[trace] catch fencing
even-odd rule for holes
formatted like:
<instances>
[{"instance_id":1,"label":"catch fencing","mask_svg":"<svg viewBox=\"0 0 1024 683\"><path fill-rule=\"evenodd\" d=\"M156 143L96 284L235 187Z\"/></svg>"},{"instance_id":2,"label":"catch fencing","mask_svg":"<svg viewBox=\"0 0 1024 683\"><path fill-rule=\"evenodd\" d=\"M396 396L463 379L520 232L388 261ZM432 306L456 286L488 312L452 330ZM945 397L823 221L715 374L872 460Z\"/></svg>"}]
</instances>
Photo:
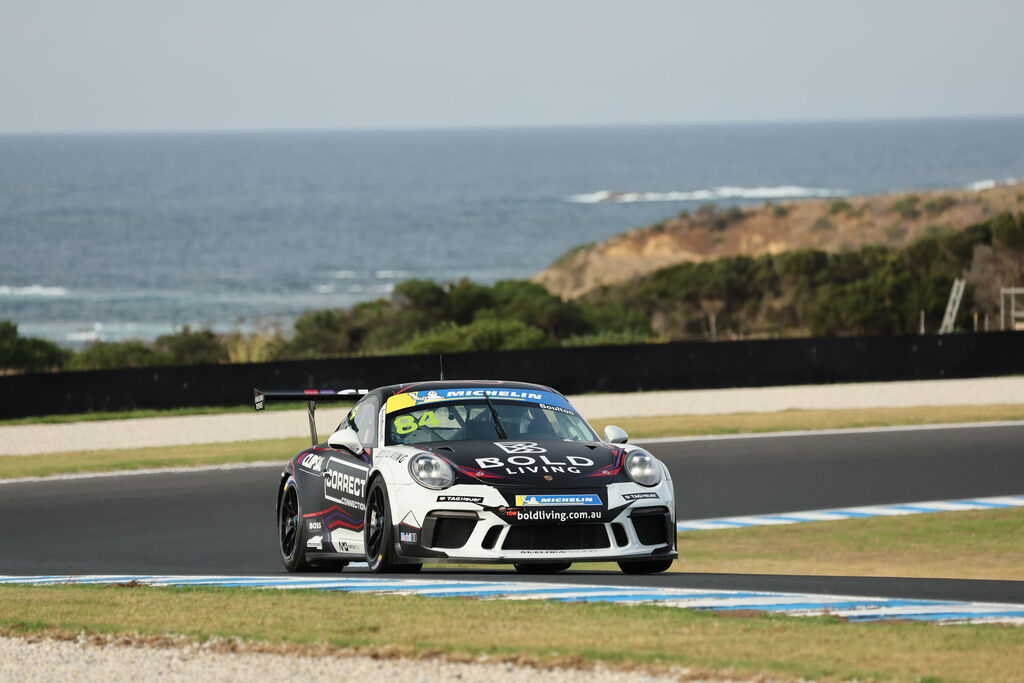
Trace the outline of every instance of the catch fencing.
<instances>
[{"instance_id":1,"label":"catch fencing","mask_svg":"<svg viewBox=\"0 0 1024 683\"><path fill-rule=\"evenodd\" d=\"M995 376L1024 373L1024 332L882 337L781 339L725 342L696 342L447 354L442 359L447 379L511 379L545 384L565 393L627 392L653 390L740 387ZM0 376L0 418L133 409L162 409L187 406L224 406L244 404L252 395L252 388L370 388L395 383L438 379L440 368L437 354L221 365L168 367Z\"/></svg>"}]
</instances>

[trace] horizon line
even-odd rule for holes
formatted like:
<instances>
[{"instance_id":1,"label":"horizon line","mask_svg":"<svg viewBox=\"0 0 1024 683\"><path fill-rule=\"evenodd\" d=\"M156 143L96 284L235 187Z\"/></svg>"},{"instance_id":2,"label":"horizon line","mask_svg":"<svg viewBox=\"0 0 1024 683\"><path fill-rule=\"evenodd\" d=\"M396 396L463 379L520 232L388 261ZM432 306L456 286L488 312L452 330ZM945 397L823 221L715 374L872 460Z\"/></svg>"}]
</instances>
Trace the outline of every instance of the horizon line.
<instances>
[{"instance_id":1,"label":"horizon line","mask_svg":"<svg viewBox=\"0 0 1024 683\"><path fill-rule=\"evenodd\" d=\"M146 129L22 130L0 131L0 137L85 136L158 135L291 134L318 133L390 133L496 131L601 129L739 126L771 126L849 124L910 123L1013 120L1024 119L1023 114L981 114L847 118L767 119L723 119L711 121L615 122L547 123L497 123L493 124L381 126L338 126L223 128L186 128Z\"/></svg>"}]
</instances>

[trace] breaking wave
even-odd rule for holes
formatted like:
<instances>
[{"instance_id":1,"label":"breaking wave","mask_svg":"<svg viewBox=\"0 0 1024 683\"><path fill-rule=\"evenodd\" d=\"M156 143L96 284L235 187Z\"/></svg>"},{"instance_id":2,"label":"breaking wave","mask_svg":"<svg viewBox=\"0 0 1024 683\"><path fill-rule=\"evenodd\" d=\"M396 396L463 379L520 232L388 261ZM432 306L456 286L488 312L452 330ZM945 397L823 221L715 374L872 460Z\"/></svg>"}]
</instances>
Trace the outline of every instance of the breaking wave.
<instances>
[{"instance_id":1,"label":"breaking wave","mask_svg":"<svg viewBox=\"0 0 1024 683\"><path fill-rule=\"evenodd\" d=\"M616 191L601 190L591 193L576 194L566 197L566 201L585 204L604 203L668 202L675 201L709 201L725 199L785 199L844 196L849 193L844 189L821 188L813 188L791 185L768 187L754 187L750 188L727 186L689 191L650 192Z\"/></svg>"},{"instance_id":2,"label":"breaking wave","mask_svg":"<svg viewBox=\"0 0 1024 683\"><path fill-rule=\"evenodd\" d=\"M1024 181L1024 178L1017 178L1007 177L1002 180L990 179L985 179L973 182L965 186L965 189L971 191L978 191L990 189L1003 185L1013 185Z\"/></svg>"},{"instance_id":3,"label":"breaking wave","mask_svg":"<svg viewBox=\"0 0 1024 683\"><path fill-rule=\"evenodd\" d=\"M63 297L68 295L67 288L59 286L48 286L36 284L25 286L18 286L0 285L0 296L11 297Z\"/></svg>"}]
</instances>

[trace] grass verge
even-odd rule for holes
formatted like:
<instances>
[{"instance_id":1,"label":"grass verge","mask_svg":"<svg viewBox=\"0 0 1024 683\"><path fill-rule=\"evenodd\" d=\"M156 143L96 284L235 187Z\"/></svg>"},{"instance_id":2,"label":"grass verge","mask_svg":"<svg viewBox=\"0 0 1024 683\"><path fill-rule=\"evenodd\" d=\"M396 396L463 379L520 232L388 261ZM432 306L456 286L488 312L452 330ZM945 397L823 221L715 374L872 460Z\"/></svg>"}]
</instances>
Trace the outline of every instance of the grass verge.
<instances>
[{"instance_id":1,"label":"grass verge","mask_svg":"<svg viewBox=\"0 0 1024 683\"><path fill-rule=\"evenodd\" d=\"M1024 546L1020 539L1020 529L1024 528L1024 508L952 512L768 526L685 532L678 535L679 558L668 571L694 573L763 574L1024 580ZM614 563L576 564L577 569L616 571ZM465 564L459 567L488 571L494 566ZM450 568L455 565L427 565Z\"/></svg>"},{"instance_id":2,"label":"grass verge","mask_svg":"<svg viewBox=\"0 0 1024 683\"><path fill-rule=\"evenodd\" d=\"M686 532L679 535L679 558L673 569L686 572L881 576L1024 580L1024 544L1021 540L1021 530L1024 526L1024 508L935 513L774 526Z\"/></svg>"},{"instance_id":3,"label":"grass verge","mask_svg":"<svg viewBox=\"0 0 1024 683\"><path fill-rule=\"evenodd\" d=\"M637 417L595 420L591 423L600 431L608 424L615 424L626 430L632 438L648 438L716 434L759 433L769 432L959 423L1024 420L1024 404L995 404L986 405L895 407L834 410L791 410L769 413L741 413L722 415L698 415Z\"/></svg>"},{"instance_id":4,"label":"grass verge","mask_svg":"<svg viewBox=\"0 0 1024 683\"><path fill-rule=\"evenodd\" d=\"M166 467L176 467L278 460L283 464L292 455L309 446L309 438L296 437L283 439L131 449L51 453L26 456L0 456L0 479L8 478L89 472L111 471Z\"/></svg>"},{"instance_id":5,"label":"grass verge","mask_svg":"<svg viewBox=\"0 0 1024 683\"><path fill-rule=\"evenodd\" d=\"M593 422L600 432L606 424L617 424L628 431L632 439L672 436L747 433L881 426L1024 420L1024 404L1018 405L962 406L807 411L797 410L774 413L746 413L704 416L674 416L610 419ZM305 437L283 439L131 449L59 452L30 456L0 456L0 478L180 466L285 459L307 445ZM305 423L300 420L296 429L301 429Z\"/></svg>"},{"instance_id":6,"label":"grass verge","mask_svg":"<svg viewBox=\"0 0 1024 683\"><path fill-rule=\"evenodd\" d=\"M236 413L251 413L254 409L251 404L236 406L203 406L168 409L145 409L111 412L102 411L76 414L62 414L6 419L0 420L0 426L39 424L55 424L132 419L141 418L231 414ZM265 410L272 411L306 409L306 402L289 402L277 403L266 403ZM331 402L331 408L347 409L355 404L348 402Z\"/></svg>"},{"instance_id":7,"label":"grass verge","mask_svg":"<svg viewBox=\"0 0 1024 683\"><path fill-rule=\"evenodd\" d=\"M72 586L0 586L0 629L10 634L93 632L105 634L183 635L195 640L236 636L247 642L294 649L393 648L412 656L426 654L513 657L543 664L569 663L583 666L600 661L615 667L644 668L674 665L724 671L734 676L767 675L780 678L893 679L1018 680L1024 673L1024 628L991 626L940 626L924 623L850 624L835 618L793 618L766 614L706 613L669 607L365 595L340 592L239 589Z\"/></svg>"}]
</instances>

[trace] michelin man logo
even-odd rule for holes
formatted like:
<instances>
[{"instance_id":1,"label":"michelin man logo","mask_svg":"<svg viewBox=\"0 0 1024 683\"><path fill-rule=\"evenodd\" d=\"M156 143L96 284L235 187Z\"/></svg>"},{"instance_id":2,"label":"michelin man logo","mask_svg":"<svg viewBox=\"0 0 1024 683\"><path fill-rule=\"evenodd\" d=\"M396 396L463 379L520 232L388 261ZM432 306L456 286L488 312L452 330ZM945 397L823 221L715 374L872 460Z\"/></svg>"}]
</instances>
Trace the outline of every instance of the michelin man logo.
<instances>
[{"instance_id":1,"label":"michelin man logo","mask_svg":"<svg viewBox=\"0 0 1024 683\"><path fill-rule=\"evenodd\" d=\"M493 442L507 454L532 454L547 453L546 449L541 447L535 442Z\"/></svg>"},{"instance_id":2,"label":"michelin man logo","mask_svg":"<svg viewBox=\"0 0 1024 683\"><path fill-rule=\"evenodd\" d=\"M444 400L442 396L435 390L431 390L424 395L423 392L418 392L412 395L416 404L426 403Z\"/></svg>"}]
</instances>

